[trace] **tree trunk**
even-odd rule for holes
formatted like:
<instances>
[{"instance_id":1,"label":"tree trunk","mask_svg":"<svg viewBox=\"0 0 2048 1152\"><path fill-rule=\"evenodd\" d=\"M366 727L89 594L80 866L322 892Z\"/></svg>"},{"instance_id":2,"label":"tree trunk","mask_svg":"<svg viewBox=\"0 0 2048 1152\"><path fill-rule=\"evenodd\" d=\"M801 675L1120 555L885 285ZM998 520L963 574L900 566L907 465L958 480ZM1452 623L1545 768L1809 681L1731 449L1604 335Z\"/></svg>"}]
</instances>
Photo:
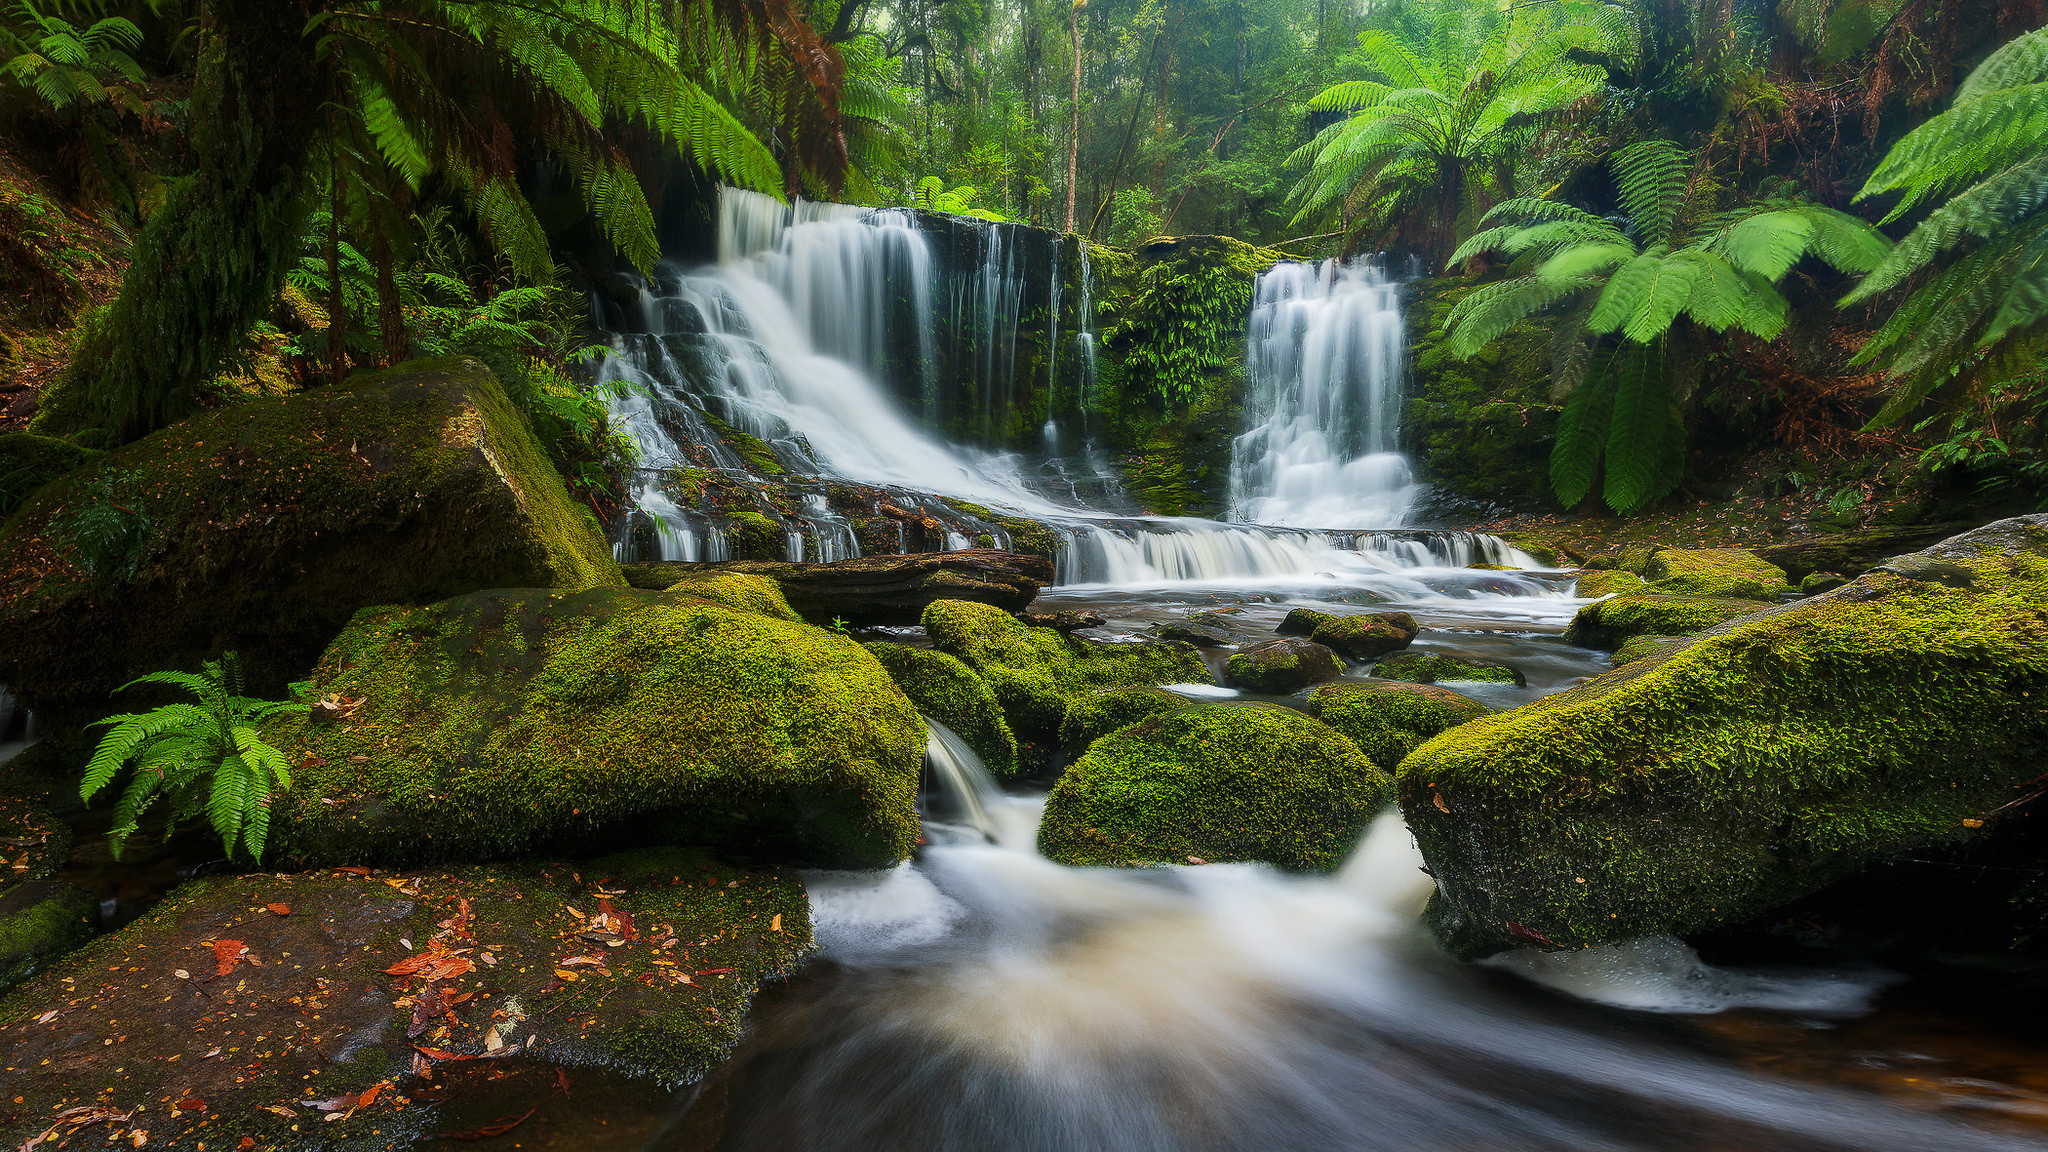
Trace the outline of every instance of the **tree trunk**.
<instances>
[{"instance_id":1,"label":"tree trunk","mask_svg":"<svg viewBox=\"0 0 2048 1152\"><path fill-rule=\"evenodd\" d=\"M64 376L46 395L37 430L58 434L98 427L130 440L180 418L194 407L201 390L239 349L251 326L272 310L295 252L304 214L299 190L308 145L317 135L325 86L303 29L309 13L304 0L210 0L190 105L192 153L205 161L194 175L175 184L139 236L120 293L104 317L82 336Z\"/></svg>"},{"instance_id":2,"label":"tree trunk","mask_svg":"<svg viewBox=\"0 0 2048 1152\"><path fill-rule=\"evenodd\" d=\"M1070 234L1075 230L1076 196L1080 123L1080 94L1082 71L1082 46L1077 15L1087 0L1074 0L1070 8L1070 37L1073 57L1072 66L1071 112L1067 174L1066 205L1064 230Z\"/></svg>"},{"instance_id":3,"label":"tree trunk","mask_svg":"<svg viewBox=\"0 0 2048 1152\"><path fill-rule=\"evenodd\" d=\"M373 229L372 239L379 312L379 324L385 366L392 366L410 360L412 356L401 300L395 278L393 252L387 232L381 227Z\"/></svg>"},{"instance_id":4,"label":"tree trunk","mask_svg":"<svg viewBox=\"0 0 2048 1152\"><path fill-rule=\"evenodd\" d=\"M342 186L343 178L338 159L330 161L330 181L329 224L325 241L325 262L328 279L328 323L327 332L329 385L337 388L344 383L348 374L348 367L345 341L347 312L340 255L340 224L344 206Z\"/></svg>"}]
</instances>

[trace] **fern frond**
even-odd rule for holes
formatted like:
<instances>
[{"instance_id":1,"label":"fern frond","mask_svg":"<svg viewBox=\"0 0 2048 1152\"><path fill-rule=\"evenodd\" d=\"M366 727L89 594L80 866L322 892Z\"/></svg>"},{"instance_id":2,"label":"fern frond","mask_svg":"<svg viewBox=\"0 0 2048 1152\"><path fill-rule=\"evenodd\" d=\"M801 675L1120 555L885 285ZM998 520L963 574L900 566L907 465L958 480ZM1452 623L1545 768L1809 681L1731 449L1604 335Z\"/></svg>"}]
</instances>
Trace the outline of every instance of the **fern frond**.
<instances>
[{"instance_id":1,"label":"fern frond","mask_svg":"<svg viewBox=\"0 0 2048 1152\"><path fill-rule=\"evenodd\" d=\"M1569 509L1577 506L1590 492L1598 471L1607 440L1614 388L1611 372L1604 368L1573 390L1560 416L1550 462L1550 478L1553 491L1563 506Z\"/></svg>"},{"instance_id":2,"label":"fern frond","mask_svg":"<svg viewBox=\"0 0 2048 1152\"><path fill-rule=\"evenodd\" d=\"M1602 499L1617 513L1627 515L1675 488L1677 472L1672 465L1673 458L1682 458L1682 424L1674 410L1661 355L1646 349L1617 355L1616 385L1604 456L1606 468Z\"/></svg>"},{"instance_id":3,"label":"fern frond","mask_svg":"<svg viewBox=\"0 0 2048 1152\"><path fill-rule=\"evenodd\" d=\"M2022 34L1999 47L1975 68L1957 88L1953 98L1955 105L1980 99L1997 91L2048 81L2048 26Z\"/></svg>"},{"instance_id":4,"label":"fern frond","mask_svg":"<svg viewBox=\"0 0 2048 1152\"><path fill-rule=\"evenodd\" d=\"M1597 286L1599 281L1591 278L1575 281L1550 281L1531 275L1487 285L1475 290L1456 305L1444 321L1453 355L1468 358L1528 317Z\"/></svg>"},{"instance_id":5,"label":"fern frond","mask_svg":"<svg viewBox=\"0 0 2048 1152\"><path fill-rule=\"evenodd\" d=\"M1687 155L1672 142L1661 140L1648 140L1620 150L1609 159L1609 166L1617 182L1620 202L1638 236L1646 246L1668 240L1687 185Z\"/></svg>"}]
</instances>

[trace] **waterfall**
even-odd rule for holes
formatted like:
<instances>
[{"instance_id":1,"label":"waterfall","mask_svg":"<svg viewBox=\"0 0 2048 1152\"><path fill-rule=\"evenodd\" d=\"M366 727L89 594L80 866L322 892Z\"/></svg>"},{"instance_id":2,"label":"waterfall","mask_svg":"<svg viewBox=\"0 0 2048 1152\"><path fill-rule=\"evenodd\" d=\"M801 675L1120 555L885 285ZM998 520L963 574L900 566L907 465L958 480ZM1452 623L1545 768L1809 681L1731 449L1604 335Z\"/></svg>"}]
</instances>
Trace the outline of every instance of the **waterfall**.
<instances>
[{"instance_id":1,"label":"waterfall","mask_svg":"<svg viewBox=\"0 0 2048 1152\"><path fill-rule=\"evenodd\" d=\"M1246 430L1234 443L1230 490L1233 520L1321 528L1384 528L1402 524L1415 487L1408 464L1397 450L1405 337L1398 285L1375 264L1329 261L1279 263L1259 278L1248 328Z\"/></svg>"},{"instance_id":2,"label":"waterfall","mask_svg":"<svg viewBox=\"0 0 2048 1152\"><path fill-rule=\"evenodd\" d=\"M1144 584L1204 580L1317 579L1484 562L1533 567L1533 561L1494 538L1469 534L1332 531L1393 527L1401 516L1356 514L1361 502L1325 522L1303 515L1267 516L1257 497L1244 501L1260 525L1117 515L1088 506L1072 473L1037 482L1021 475L1015 457L949 446L931 436L941 383L933 355L939 299L955 322L948 341L966 341L968 377L957 381L992 410L1010 394L1024 284L1013 225L979 232L977 259L944 293L928 240L908 211L779 201L728 188L721 199L719 263L690 271L668 264L599 311L611 329L597 378L619 395L611 404L615 426L636 443L642 460L629 490L634 514L620 553L692 561L729 558L746 530L758 555L760 517L777 524L781 549L790 559L831 560L860 554L860 537L833 485L858 484L884 494L866 497L902 550L908 516L928 547L964 548L983 535L1002 548L1013 543L998 517L973 511L974 504L1047 525L1060 542L1057 570L1060 583ZM1350 444L1390 446L1400 343L1395 287L1368 269L1329 265L1282 265L1262 279L1253 327L1258 423L1238 449L1294 459L1318 443L1333 459ZM1094 389L1093 272L1083 243L1076 338L1083 409ZM721 427L755 437L775 459L773 477L722 441ZM706 475L729 477L723 505L702 498ZM1373 372L1329 365L1364 361L1366 345L1381 349ZM1106 474L1106 458L1084 441L1087 470ZM898 400L924 409L924 427L907 415ZM1346 406L1359 395L1372 411L1360 416Z\"/></svg>"}]
</instances>

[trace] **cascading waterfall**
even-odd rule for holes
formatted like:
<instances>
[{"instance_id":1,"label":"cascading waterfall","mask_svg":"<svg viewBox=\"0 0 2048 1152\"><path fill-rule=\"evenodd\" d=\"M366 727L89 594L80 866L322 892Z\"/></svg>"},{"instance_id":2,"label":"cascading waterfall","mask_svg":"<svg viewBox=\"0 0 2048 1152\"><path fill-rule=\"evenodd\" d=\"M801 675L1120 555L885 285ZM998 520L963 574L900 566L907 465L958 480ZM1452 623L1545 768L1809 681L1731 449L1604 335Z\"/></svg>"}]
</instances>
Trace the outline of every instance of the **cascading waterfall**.
<instances>
[{"instance_id":1,"label":"cascading waterfall","mask_svg":"<svg viewBox=\"0 0 2048 1152\"><path fill-rule=\"evenodd\" d=\"M1232 519L1248 522L1322 528L1382 528L1402 525L1415 488L1409 466L1397 449L1405 336L1399 298L1401 288L1375 264L1330 261L1280 263L1259 278L1248 329L1246 429L1234 445L1231 478Z\"/></svg>"},{"instance_id":2,"label":"cascading waterfall","mask_svg":"<svg viewBox=\"0 0 2048 1152\"><path fill-rule=\"evenodd\" d=\"M1050 498L1019 474L1015 457L947 448L903 415L880 381L913 375L927 414L933 412L935 261L912 213L800 202L792 208L758 194L728 189L721 196L719 264L687 272L667 265L639 286L632 306L607 310L614 332L599 380L623 388L613 414L642 452L631 498L641 518L655 525L653 549L667 559L708 560L731 556L733 525L677 499L674 469L709 468L758 482L749 462L721 443L713 418L762 440L785 474L817 489L842 480L901 493L904 507L931 507L932 492L1047 523L1063 543L1057 566L1061 583L1147 584L1176 581L1327 577L1484 562L1534 567L1533 560L1490 537L1450 534L1375 535L1324 531L1331 523L1270 527L1192 519L1114 516ZM1318 364L1363 342L1335 329L1361 323L1399 352L1398 318L1390 284L1361 269L1317 265L1266 277L1260 307L1276 317L1275 303L1323 302L1315 317L1264 325L1276 365L1285 332L1298 332L1304 347L1297 359ZM1002 402L1013 369L1024 282L1003 226L989 227L975 268L950 288L951 338L968 340L968 386L990 407ZM763 507L782 523L790 558L830 559L859 553L858 536L825 502L805 495L796 513ZM1320 407L1281 401L1285 388L1272 384L1269 443L1308 441L1297 425L1320 414L1336 419L1353 377L1319 367ZM1083 243L1079 388L1093 389L1092 272ZM1391 527L1399 516L1344 515L1332 523L1359 528ZM1010 542L998 525L983 522L972 529L1003 546ZM969 535L948 523L944 546L969 547ZM1374 378L1392 388L1390 367Z\"/></svg>"}]
</instances>

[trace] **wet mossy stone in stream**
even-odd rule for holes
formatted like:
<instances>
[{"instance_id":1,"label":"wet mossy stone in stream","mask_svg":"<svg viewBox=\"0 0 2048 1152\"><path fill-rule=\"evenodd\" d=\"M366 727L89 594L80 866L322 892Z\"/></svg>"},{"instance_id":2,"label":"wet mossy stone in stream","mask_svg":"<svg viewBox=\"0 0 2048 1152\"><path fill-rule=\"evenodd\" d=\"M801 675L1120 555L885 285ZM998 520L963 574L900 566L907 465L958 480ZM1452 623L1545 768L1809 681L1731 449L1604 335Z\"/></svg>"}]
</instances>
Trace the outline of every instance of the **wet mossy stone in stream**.
<instances>
[{"instance_id":1,"label":"wet mossy stone in stream","mask_svg":"<svg viewBox=\"0 0 2048 1152\"><path fill-rule=\"evenodd\" d=\"M1189 699L1162 688L1152 686L1098 690L1078 696L1071 704L1061 728L1060 743L1063 748L1084 749L1104 735L1142 720L1190 706Z\"/></svg>"},{"instance_id":2,"label":"wet mossy stone in stream","mask_svg":"<svg viewBox=\"0 0 2048 1152\"><path fill-rule=\"evenodd\" d=\"M1299 712L1274 705L1245 703L1196 706L1148 719L1100 738L1061 778L1049 795L1039 837L1040 851L1053 860L1076 865L1259 861L1298 871L1330 872L1346 858L1369 820L1390 801L1390 780L1356 745L1330 727Z\"/></svg>"},{"instance_id":3,"label":"wet mossy stone in stream","mask_svg":"<svg viewBox=\"0 0 2048 1152\"><path fill-rule=\"evenodd\" d=\"M1246 690L1268 695L1288 695L1311 685L1334 679L1343 672L1343 663L1331 649L1304 637L1287 637L1256 645L1232 654L1226 662L1225 675L1230 684Z\"/></svg>"},{"instance_id":4,"label":"wet mossy stone in stream","mask_svg":"<svg viewBox=\"0 0 2048 1152\"><path fill-rule=\"evenodd\" d=\"M1277 634L1285 636L1309 636L1320 626L1335 621L1338 617L1326 611L1304 608L1296 608L1289 611L1278 626L1274 630Z\"/></svg>"},{"instance_id":5,"label":"wet mossy stone in stream","mask_svg":"<svg viewBox=\"0 0 2048 1152\"><path fill-rule=\"evenodd\" d=\"M1370 660L1408 646L1420 632L1413 616L1405 612L1380 612L1340 616L1318 623L1310 636L1313 641L1355 660Z\"/></svg>"},{"instance_id":6,"label":"wet mossy stone in stream","mask_svg":"<svg viewBox=\"0 0 2048 1152\"><path fill-rule=\"evenodd\" d=\"M1468 957L1545 940L1566 948L1659 933L1692 933L1752 918L1882 861L1931 846L1972 842L2013 818L2017 789L2039 778L2048 732L2048 516L2001 521L1892 563L1832 592L1735 619L1557 695L1452 729L1419 748L1399 766L1402 806L1439 886L1428 920L1451 950Z\"/></svg>"},{"instance_id":7,"label":"wet mossy stone in stream","mask_svg":"<svg viewBox=\"0 0 2048 1152\"><path fill-rule=\"evenodd\" d=\"M295 781L270 835L279 858L307 866L472 861L658 843L726 844L756 860L835 868L883 867L909 854L919 832L913 804L926 732L915 708L872 655L851 638L803 624L738 610L682 593L607 587L575 593L534 590L485 591L418 608L366 609L330 646L313 676L313 691L356 702L345 721L321 726L310 717L280 720L266 731L293 762Z\"/></svg>"},{"instance_id":8,"label":"wet mossy stone in stream","mask_svg":"<svg viewBox=\"0 0 2048 1152\"><path fill-rule=\"evenodd\" d=\"M151 1148L234 1147L384 1149L443 1129L432 1108L402 1098L416 1061L519 1050L520 1059L576 1068L598 1066L672 1087L697 1080L729 1055L760 985L791 973L813 949L809 910L802 885L792 873L741 868L691 849L659 848L574 863L477 866L361 876L338 872L216 877L187 883L135 922L72 953L0 1001L0 1067L11 1068L0 1110L0 1139L11 1148L40 1133L60 1109L82 1101L129 1112ZM352 1094L386 1083L372 1102L334 1123L300 1102ZM451 961L428 1002L428 975L389 970L424 957ZM221 939L248 952L216 979ZM446 1014L431 1011L441 1001L472 995ZM112 1127L86 1130L95 1145Z\"/></svg>"},{"instance_id":9,"label":"wet mossy stone in stream","mask_svg":"<svg viewBox=\"0 0 2048 1152\"><path fill-rule=\"evenodd\" d=\"M1160 625L1151 630L1151 634L1162 640L1186 642L1197 647L1215 648L1229 646L1233 641L1232 634L1223 628L1189 621L1182 621Z\"/></svg>"},{"instance_id":10,"label":"wet mossy stone in stream","mask_svg":"<svg viewBox=\"0 0 2048 1152\"><path fill-rule=\"evenodd\" d=\"M190 667L225 650L238 650L256 694L276 698L308 669L356 610L370 605L429 602L487 587L585 587L623 582L595 521L574 501L495 378L475 360L417 362L295 397L251 399L200 414L115 450L43 487L0 531L0 678L51 722L84 722L107 714L109 693L138 674Z\"/></svg>"},{"instance_id":11,"label":"wet mossy stone in stream","mask_svg":"<svg viewBox=\"0 0 2048 1152\"><path fill-rule=\"evenodd\" d=\"M1015 774L1018 769L1018 745L990 685L958 659L943 652L891 643L870 643L865 645L922 714L946 726L971 747L993 775L1004 778Z\"/></svg>"},{"instance_id":12,"label":"wet mossy stone in stream","mask_svg":"<svg viewBox=\"0 0 2048 1152\"><path fill-rule=\"evenodd\" d=\"M1592 598L1613 595L1648 594L1651 590L1647 582L1634 573L1619 569L1605 570L1589 570L1577 577L1573 594L1582 598Z\"/></svg>"},{"instance_id":13,"label":"wet mossy stone in stream","mask_svg":"<svg viewBox=\"0 0 2048 1152\"><path fill-rule=\"evenodd\" d=\"M1611 658L1613 665L1617 667L1651 656L1665 645L1682 638L1673 636L1647 634L1632 637L1615 650Z\"/></svg>"},{"instance_id":14,"label":"wet mossy stone in stream","mask_svg":"<svg viewBox=\"0 0 2048 1152\"><path fill-rule=\"evenodd\" d=\"M1738 599L1766 600L1793 591L1783 570L1745 549L1684 549L1662 548L1651 554L1641 573L1656 592Z\"/></svg>"},{"instance_id":15,"label":"wet mossy stone in stream","mask_svg":"<svg viewBox=\"0 0 2048 1152\"><path fill-rule=\"evenodd\" d=\"M1437 733L1497 711L1493 707L1454 691L1429 684L1393 682L1352 682L1324 686L1311 693L1306 704L1309 712L1356 743L1376 764L1391 771L1409 752Z\"/></svg>"},{"instance_id":16,"label":"wet mossy stone in stream","mask_svg":"<svg viewBox=\"0 0 2048 1152\"><path fill-rule=\"evenodd\" d=\"M1613 649L1636 635L1687 635L1771 606L1757 601L1675 595L1643 594L1616 596L1581 607L1564 633L1565 642L1582 647Z\"/></svg>"},{"instance_id":17,"label":"wet mossy stone in stream","mask_svg":"<svg viewBox=\"0 0 2048 1152\"><path fill-rule=\"evenodd\" d=\"M1387 679L1430 685L1439 681L1466 682L1499 682L1525 686L1525 676L1517 669L1503 664L1469 661L1446 654L1407 652L1380 662L1372 668L1371 675Z\"/></svg>"},{"instance_id":18,"label":"wet mossy stone in stream","mask_svg":"<svg viewBox=\"0 0 2048 1152\"><path fill-rule=\"evenodd\" d=\"M1056 742L1068 709L1076 699L1096 689L1183 683L1213 684L1213 678L1194 646L1177 642L1100 644L1046 628L1030 628L996 606L942 599L927 606L922 624L936 646L960 659L991 685L1011 727L1021 741Z\"/></svg>"}]
</instances>

